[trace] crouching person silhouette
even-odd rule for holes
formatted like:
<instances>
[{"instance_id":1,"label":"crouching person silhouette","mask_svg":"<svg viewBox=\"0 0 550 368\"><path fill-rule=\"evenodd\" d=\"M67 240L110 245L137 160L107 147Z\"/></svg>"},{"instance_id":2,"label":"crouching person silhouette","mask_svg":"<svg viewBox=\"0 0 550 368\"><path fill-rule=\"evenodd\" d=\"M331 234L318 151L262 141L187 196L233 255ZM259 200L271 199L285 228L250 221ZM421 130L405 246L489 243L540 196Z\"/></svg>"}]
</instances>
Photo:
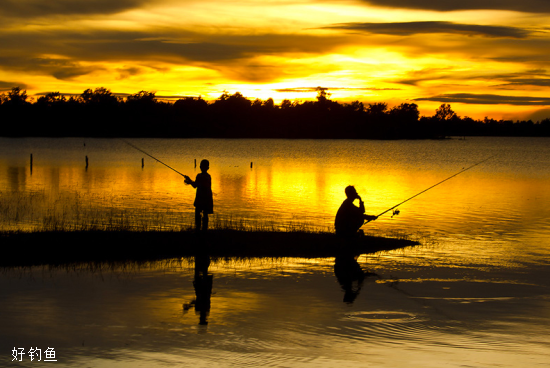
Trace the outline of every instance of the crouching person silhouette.
<instances>
[{"instance_id":1,"label":"crouching person silhouette","mask_svg":"<svg viewBox=\"0 0 550 368\"><path fill-rule=\"evenodd\" d=\"M372 221L377 219L377 216L367 215L365 213L364 203L353 186L349 186L345 188L346 198L337 212L335 219L335 229L338 236L346 238L351 238L358 235L358 231L365 221ZM359 199L359 207L354 204L355 199Z\"/></svg>"},{"instance_id":2,"label":"crouching person silhouette","mask_svg":"<svg viewBox=\"0 0 550 368\"><path fill-rule=\"evenodd\" d=\"M196 190L196 195L194 203L195 209L195 226L197 232L201 230L207 232L209 219L208 215L213 213L213 199L211 187L211 176L207 172L209 168L209 160L203 159L200 164L201 173L197 174L195 181L191 180L189 176L185 176L185 183L193 186Z\"/></svg>"}]
</instances>

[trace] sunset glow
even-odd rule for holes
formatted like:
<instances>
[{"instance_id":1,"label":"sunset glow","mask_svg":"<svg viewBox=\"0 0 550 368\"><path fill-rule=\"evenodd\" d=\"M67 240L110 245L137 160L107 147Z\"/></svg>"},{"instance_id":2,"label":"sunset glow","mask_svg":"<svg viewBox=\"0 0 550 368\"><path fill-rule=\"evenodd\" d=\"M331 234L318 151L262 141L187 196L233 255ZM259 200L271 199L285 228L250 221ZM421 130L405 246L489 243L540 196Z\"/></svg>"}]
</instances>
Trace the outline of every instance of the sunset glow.
<instances>
[{"instance_id":1,"label":"sunset glow","mask_svg":"<svg viewBox=\"0 0 550 368\"><path fill-rule=\"evenodd\" d=\"M405 102L416 102L422 115L431 116L440 104L449 102L460 116L542 120L550 115L550 73L546 68L550 43L550 3L530 0L520 2L479 0L467 1L394 0L390 1L246 1L237 3L222 0L186 1L160 0L149 2L141 0L108 1L102 0L53 0L46 3L36 0L4 0L0 17L0 93L18 85L34 98L48 92L81 94L87 88L106 87L116 94L130 94L143 90L156 92L157 97L173 100L179 96L201 96L207 100L215 100L224 92L240 92L249 99L300 100L315 99L317 86L328 87L332 99L342 102L360 101L364 103L387 102L390 107Z\"/></svg>"}]
</instances>

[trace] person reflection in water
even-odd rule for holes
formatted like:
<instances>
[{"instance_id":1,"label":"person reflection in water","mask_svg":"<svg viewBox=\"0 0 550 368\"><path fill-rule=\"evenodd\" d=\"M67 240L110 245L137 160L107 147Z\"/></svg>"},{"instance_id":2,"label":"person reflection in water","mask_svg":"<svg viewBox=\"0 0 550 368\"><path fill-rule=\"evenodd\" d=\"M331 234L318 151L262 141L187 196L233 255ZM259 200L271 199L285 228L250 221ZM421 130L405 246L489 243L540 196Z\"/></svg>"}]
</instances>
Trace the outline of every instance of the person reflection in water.
<instances>
[{"instance_id":1,"label":"person reflection in water","mask_svg":"<svg viewBox=\"0 0 550 368\"><path fill-rule=\"evenodd\" d=\"M357 261L357 256L347 252L344 252L336 256L334 268L335 275L339 284L344 292L343 302L349 304L353 303L358 296L363 285L365 278L371 276L378 276L377 274L366 271L363 270Z\"/></svg>"},{"instance_id":2,"label":"person reflection in water","mask_svg":"<svg viewBox=\"0 0 550 368\"><path fill-rule=\"evenodd\" d=\"M195 273L193 283L196 298L189 303L185 303L183 306L184 312L188 311L193 306L197 315L199 315L199 325L208 325L208 317L211 306L211 298L213 282L213 274L208 274L208 270L210 263L210 257L204 254L195 256Z\"/></svg>"},{"instance_id":3,"label":"person reflection in water","mask_svg":"<svg viewBox=\"0 0 550 368\"><path fill-rule=\"evenodd\" d=\"M350 238L358 235L358 231L365 221L372 221L377 219L377 216L369 215L365 215L365 210L364 203L353 186L349 186L345 188L346 198L338 210L335 219L335 226L336 234L341 237ZM354 203L355 199L359 199L359 208Z\"/></svg>"},{"instance_id":4,"label":"person reflection in water","mask_svg":"<svg viewBox=\"0 0 550 368\"><path fill-rule=\"evenodd\" d=\"M197 174L195 181L191 180L190 177L184 175L186 184L191 185L196 189L196 196L194 204L195 208L195 223L196 231L199 232L202 228L202 232L206 232L208 228L209 214L213 214L213 199L211 187L211 176L207 172L209 168L209 160L203 159L200 164L201 173Z\"/></svg>"},{"instance_id":5,"label":"person reflection in water","mask_svg":"<svg viewBox=\"0 0 550 368\"><path fill-rule=\"evenodd\" d=\"M337 280L344 292L344 296L343 301L349 304L353 303L359 294L363 284L366 275L358 263L356 258L352 255L340 255L335 258L334 272Z\"/></svg>"}]
</instances>

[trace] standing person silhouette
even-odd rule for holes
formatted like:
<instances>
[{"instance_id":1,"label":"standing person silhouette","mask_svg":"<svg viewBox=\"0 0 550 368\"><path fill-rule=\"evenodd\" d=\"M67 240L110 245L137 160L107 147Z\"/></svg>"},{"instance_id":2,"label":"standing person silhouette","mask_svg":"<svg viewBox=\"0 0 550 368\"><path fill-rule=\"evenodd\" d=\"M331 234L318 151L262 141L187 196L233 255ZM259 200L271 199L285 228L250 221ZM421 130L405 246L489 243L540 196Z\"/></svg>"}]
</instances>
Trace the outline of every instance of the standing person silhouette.
<instances>
[{"instance_id":1,"label":"standing person silhouette","mask_svg":"<svg viewBox=\"0 0 550 368\"><path fill-rule=\"evenodd\" d=\"M335 219L335 228L337 236L347 237L351 237L355 236L360 228L364 223L365 220L370 221L377 219L377 216L369 215L365 215L365 210L364 203L353 186L349 186L345 188L345 193L347 197L342 204L337 212ZM359 207L355 206L353 203L355 199L359 199Z\"/></svg>"},{"instance_id":2,"label":"standing person silhouette","mask_svg":"<svg viewBox=\"0 0 550 368\"><path fill-rule=\"evenodd\" d=\"M189 176L185 176L185 183L191 185L197 189L194 203L195 209L195 224L197 232L201 230L206 233L208 226L208 215L213 213L213 199L211 187L211 176L207 172L209 168L209 160L203 159L200 164L201 173L197 174L195 181L191 180ZM202 227L200 226L202 221Z\"/></svg>"}]
</instances>

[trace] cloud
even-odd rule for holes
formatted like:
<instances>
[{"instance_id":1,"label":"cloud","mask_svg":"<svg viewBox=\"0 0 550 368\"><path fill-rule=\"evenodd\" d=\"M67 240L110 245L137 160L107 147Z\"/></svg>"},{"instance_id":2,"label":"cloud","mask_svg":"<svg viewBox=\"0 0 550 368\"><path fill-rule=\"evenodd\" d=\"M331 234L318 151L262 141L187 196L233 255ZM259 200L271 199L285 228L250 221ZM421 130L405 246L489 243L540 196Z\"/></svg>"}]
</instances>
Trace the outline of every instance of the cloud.
<instances>
[{"instance_id":1,"label":"cloud","mask_svg":"<svg viewBox=\"0 0 550 368\"><path fill-rule=\"evenodd\" d=\"M79 64L66 59L44 58L38 58L19 56L13 57L0 57L0 64L3 68L8 69L29 72L35 74L47 74L61 80L66 80L83 75L89 74L98 69L93 67L84 67Z\"/></svg>"},{"instance_id":2,"label":"cloud","mask_svg":"<svg viewBox=\"0 0 550 368\"><path fill-rule=\"evenodd\" d=\"M548 78L519 78L517 79L513 79L509 81L511 82L501 85L504 86L522 86L520 85L528 86L549 87L550 87L550 79Z\"/></svg>"},{"instance_id":3,"label":"cloud","mask_svg":"<svg viewBox=\"0 0 550 368\"><path fill-rule=\"evenodd\" d=\"M47 92L38 92L33 95L38 97L40 96L44 96L51 93L58 93L62 96L69 97L78 97L82 94L80 93L62 93L55 91L56 92L51 91ZM129 93L116 93L112 92L113 97L114 96L126 98L127 97L131 94Z\"/></svg>"},{"instance_id":4,"label":"cloud","mask_svg":"<svg viewBox=\"0 0 550 368\"><path fill-rule=\"evenodd\" d=\"M394 90L401 90L397 88L385 88L363 87L365 88L357 87L293 87L291 88L286 88L274 89L274 91L279 92L286 93L290 92L295 93L306 93L317 92L321 88L322 90L331 91L371 91Z\"/></svg>"},{"instance_id":5,"label":"cloud","mask_svg":"<svg viewBox=\"0 0 550 368\"><path fill-rule=\"evenodd\" d=\"M108 14L114 14L122 11L139 7L147 2L143 0L51 0L46 1L40 0L0 0L0 7L4 16L20 18L46 17L54 15L62 15L66 16L73 15Z\"/></svg>"},{"instance_id":6,"label":"cloud","mask_svg":"<svg viewBox=\"0 0 550 368\"><path fill-rule=\"evenodd\" d=\"M550 75L543 69L537 69L519 73L499 74L494 75L491 79L498 79L503 83L495 85L495 87L510 87L525 86L546 87L550 87Z\"/></svg>"},{"instance_id":7,"label":"cloud","mask_svg":"<svg viewBox=\"0 0 550 368\"><path fill-rule=\"evenodd\" d=\"M51 54L62 55L71 59L93 61L153 60L178 61L185 59L204 62L240 59L256 55L291 53L323 53L341 44L348 37L336 36L323 36L284 34L242 35L204 34L180 30L161 30L157 36L145 31L123 31L93 30L82 32L71 30L63 30L45 33L33 32L11 34L7 33L0 34L0 49L4 55L15 54Z\"/></svg>"},{"instance_id":8,"label":"cloud","mask_svg":"<svg viewBox=\"0 0 550 368\"><path fill-rule=\"evenodd\" d=\"M419 70L414 70L407 72L403 78L394 80L391 82L401 84L416 86L420 84L421 82L438 81L450 79L466 79L471 80L476 78L470 74L472 73L461 73L453 68L451 67L444 67L440 68L423 68Z\"/></svg>"},{"instance_id":9,"label":"cloud","mask_svg":"<svg viewBox=\"0 0 550 368\"><path fill-rule=\"evenodd\" d=\"M113 38L108 40L88 41L85 46L78 51L78 56L90 60L112 60L116 61L125 60L155 59L164 61L187 60L205 62L209 62L238 59L243 58L252 53L261 53L268 52L269 48L260 45L227 44L211 42L179 42L155 40L127 40L123 38ZM71 47L75 48L79 46L71 42Z\"/></svg>"},{"instance_id":10,"label":"cloud","mask_svg":"<svg viewBox=\"0 0 550 368\"><path fill-rule=\"evenodd\" d=\"M505 38L525 38L529 36L530 32L519 28L503 26L493 26L469 24L464 24L442 21L419 21L417 22L376 23L347 23L337 24L325 27L322 29L331 29L346 30L378 34L401 36L408 36L418 34L448 33L475 36Z\"/></svg>"},{"instance_id":11,"label":"cloud","mask_svg":"<svg viewBox=\"0 0 550 368\"><path fill-rule=\"evenodd\" d=\"M254 59L272 55L322 54L348 42L349 37L282 34L244 35L204 34L184 30L164 29L156 33L141 31L125 31L95 30L85 31L71 30L67 31L0 33L0 68L52 75L59 79L68 79L106 68L106 63L125 63L125 68L115 70L121 79L140 73L139 67L134 64L164 67L168 64L179 65L191 65L218 71L241 80L258 81L272 80L277 76L287 72L279 65L272 65ZM59 55L59 58L47 58L40 55Z\"/></svg>"},{"instance_id":12,"label":"cloud","mask_svg":"<svg viewBox=\"0 0 550 368\"><path fill-rule=\"evenodd\" d=\"M409 71L400 79L393 80L392 83L397 83L407 85L418 86L423 82L438 82L441 86L443 82L449 83L462 84L477 81L482 81L487 83L490 88L505 89L517 89L522 86L529 87L550 87L550 76L544 69L538 69L512 73L505 73L479 72L475 70L462 70L448 67L450 68L425 68L418 70ZM531 90L533 88L524 88Z\"/></svg>"},{"instance_id":13,"label":"cloud","mask_svg":"<svg viewBox=\"0 0 550 368\"><path fill-rule=\"evenodd\" d=\"M453 0L368 0L362 0L367 4L376 6L398 8L443 11L470 10L504 10L534 13L550 13L550 2L546 0L525 0L521 1L513 0L461 0L459 1Z\"/></svg>"},{"instance_id":14,"label":"cloud","mask_svg":"<svg viewBox=\"0 0 550 368\"><path fill-rule=\"evenodd\" d=\"M115 70L119 73L119 75L116 79L120 80L126 79L132 76L139 75L145 73L145 69L138 67L126 67L122 68L119 68Z\"/></svg>"},{"instance_id":15,"label":"cloud","mask_svg":"<svg viewBox=\"0 0 550 368\"><path fill-rule=\"evenodd\" d=\"M482 104L503 104L523 106L529 106L533 105L544 106L550 106L550 98L542 97L520 96L507 96L491 94L481 94L459 93L453 94L444 94L431 97L413 99L416 101L432 101L446 103Z\"/></svg>"},{"instance_id":16,"label":"cloud","mask_svg":"<svg viewBox=\"0 0 550 368\"><path fill-rule=\"evenodd\" d=\"M11 91L13 87L19 87L22 89L26 89L27 87L27 85L23 83L16 82L0 81L0 93L2 92Z\"/></svg>"},{"instance_id":17,"label":"cloud","mask_svg":"<svg viewBox=\"0 0 550 368\"><path fill-rule=\"evenodd\" d=\"M520 68L545 68L550 62L550 55L547 51L550 47L550 37L539 36L531 38L501 38L449 36L435 34L429 37L421 35L414 35L406 39L386 35L370 36L364 36L361 40L365 46L377 46L388 47L393 51L413 60L426 57L434 57L441 58L441 65L453 65L455 60L467 61L478 64L484 61L498 62L504 64L510 64L510 68L517 69L519 64L523 64Z\"/></svg>"}]
</instances>

